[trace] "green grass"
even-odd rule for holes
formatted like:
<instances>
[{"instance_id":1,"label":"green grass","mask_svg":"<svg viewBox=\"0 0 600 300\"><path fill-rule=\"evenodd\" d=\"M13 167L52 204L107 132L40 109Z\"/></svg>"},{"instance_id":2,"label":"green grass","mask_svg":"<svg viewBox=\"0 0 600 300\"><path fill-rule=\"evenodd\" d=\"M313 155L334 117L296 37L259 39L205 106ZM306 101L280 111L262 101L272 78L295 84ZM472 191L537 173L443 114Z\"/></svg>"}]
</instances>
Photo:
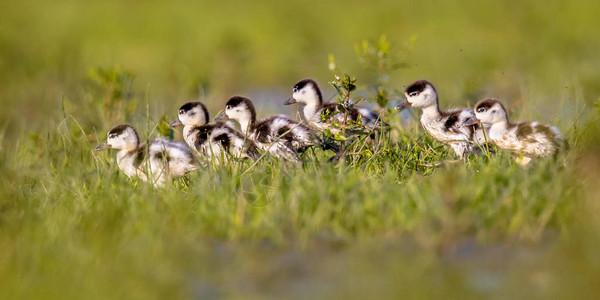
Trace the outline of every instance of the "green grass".
<instances>
[{"instance_id":1,"label":"green grass","mask_svg":"<svg viewBox=\"0 0 600 300\"><path fill-rule=\"evenodd\" d=\"M366 298L408 297L413 298L595 298L600 292L598 283L600 234L598 218L600 130L598 48L598 1L487 3L467 0L460 4L429 3L345 2L323 1L312 6L298 0L284 5L275 1L227 3L89 2L62 1L51 3L0 3L0 101L0 276L0 298ZM92 153L112 125L127 121L145 137L172 134L165 126L181 104L193 98L206 102L213 116L232 94L248 95L257 102L258 115L295 112L281 104L298 78L316 77L329 99L335 90L325 83L333 78L327 68L327 54L334 54L338 68L357 77L360 97L374 98L375 71L360 64L351 49L364 38L375 39L387 32L393 59L410 67L390 72L385 88L393 98L387 112L392 131L380 145L365 144L359 154L349 156L342 165L327 162L332 153L315 150L302 155L304 166L300 169L268 158L252 167L250 162L207 168L158 190L143 182L129 179L117 169L114 152ZM497 97L506 104L513 120L533 119L556 125L566 135L571 148L556 159L539 160L529 169L520 168L508 153L474 157L465 162L432 167L427 165L456 158L447 147L429 138L418 125L418 111L402 116L389 110L406 83L424 77L436 83L442 107L472 105L482 97Z\"/></svg>"},{"instance_id":2,"label":"green grass","mask_svg":"<svg viewBox=\"0 0 600 300\"><path fill-rule=\"evenodd\" d=\"M461 256L463 243L489 245L541 243L547 234L553 240L569 229L575 210L584 194L574 167L564 167L552 160L539 162L529 170L517 166L508 154L491 157L474 157L466 164L460 163L435 169L421 166L420 162L431 162L451 157L446 148L420 133L403 136L402 142L385 145L385 155L355 163L348 157L348 166L328 163L320 150L304 155L305 168L291 168L269 159L244 172L251 165L211 168L192 174L185 185L180 181L158 191L145 183L127 179L117 168L113 153L92 154L93 145L70 118L63 126L49 132L42 140L26 139L17 147L15 156L4 157L2 167L3 179L1 253L5 260L0 270L5 296L38 297L142 297L193 296L195 292L232 296L285 293L295 279L307 280L306 287L291 294L310 296L344 295L324 286L315 278L333 276L316 261L335 265L336 253L347 257L352 268L362 268L376 277L404 272L401 264L391 264L378 273L368 263L373 252L393 261L415 256L426 260L421 271L427 273L440 258ZM351 282L362 273L344 275L337 284L341 290L356 288ZM447 285L471 292L467 283L458 281ZM231 263L243 265L246 273L238 273ZM304 270L304 264L318 264L317 270ZM424 281L418 287L427 295L425 286L435 283ZM411 263L409 267L419 271L419 264ZM473 250L476 257L485 250Z\"/></svg>"}]
</instances>

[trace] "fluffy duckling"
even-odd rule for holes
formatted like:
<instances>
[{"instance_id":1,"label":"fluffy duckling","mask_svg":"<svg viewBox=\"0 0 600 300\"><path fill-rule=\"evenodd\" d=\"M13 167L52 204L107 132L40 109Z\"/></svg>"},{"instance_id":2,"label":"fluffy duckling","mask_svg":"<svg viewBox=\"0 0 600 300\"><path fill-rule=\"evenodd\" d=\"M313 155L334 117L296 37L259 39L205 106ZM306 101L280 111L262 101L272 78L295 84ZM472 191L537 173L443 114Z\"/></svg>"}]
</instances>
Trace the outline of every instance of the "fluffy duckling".
<instances>
[{"instance_id":1,"label":"fluffy duckling","mask_svg":"<svg viewBox=\"0 0 600 300\"><path fill-rule=\"evenodd\" d=\"M271 116L257 121L255 108L251 100L247 98L238 96L233 96L226 104L226 108L216 119L228 118L237 121L240 125L242 133L257 144L258 147L277 157L292 161L300 162L297 153L305 151L308 148L321 142L314 131L308 127L295 121L284 115Z\"/></svg>"},{"instance_id":2,"label":"fluffy duckling","mask_svg":"<svg viewBox=\"0 0 600 300\"><path fill-rule=\"evenodd\" d=\"M260 155L255 144L251 141L247 139L239 132L225 123L221 122L214 122L208 123L209 117L208 111L203 103L199 102L188 102L181 106L178 112L178 118L170 124L171 127L184 126L183 131L183 137L187 144L204 156L222 158L226 159L227 153L236 157L248 157L254 160L258 159Z\"/></svg>"},{"instance_id":3,"label":"fluffy duckling","mask_svg":"<svg viewBox=\"0 0 600 300\"><path fill-rule=\"evenodd\" d=\"M117 164L122 171L129 177L137 177L145 181L151 180L152 184L156 186L161 186L166 182L167 178L174 178L183 176L187 173L197 170L197 164L190 149L183 144L169 141L162 138L157 138L150 141L148 145L144 144L140 144L138 135L135 129L131 125L124 124L113 127L107 134L107 140L94 150L99 151L109 149L115 149L120 150L117 154Z\"/></svg>"},{"instance_id":4,"label":"fluffy duckling","mask_svg":"<svg viewBox=\"0 0 600 300\"><path fill-rule=\"evenodd\" d=\"M555 127L534 122L510 123L508 117L507 113L501 102L495 99L485 99L477 102L474 108L475 112L475 116L466 123L471 124L481 123L490 125L486 130L489 140L500 148L509 150L523 157L518 159L519 163L526 165L531 161L531 157L547 157L556 154L560 148L564 144L564 140L559 130Z\"/></svg>"},{"instance_id":5,"label":"fluffy duckling","mask_svg":"<svg viewBox=\"0 0 600 300\"><path fill-rule=\"evenodd\" d=\"M330 120L324 120L323 116L327 113L331 114L338 111L337 103L323 103L323 99L321 90L316 82L311 79L303 79L296 83L293 89L292 97L285 101L283 105L288 105L298 103L304 105L303 112L303 116L310 126L318 130L324 130L328 128L330 124ZM348 115L349 120L356 121L360 118L361 123L367 127L375 129L381 124L378 114L368 109L356 106L355 105ZM337 119L340 123L343 122L344 114L340 113L331 115L331 117ZM332 133L337 134L340 130L336 128L331 128Z\"/></svg>"},{"instance_id":6,"label":"fluffy duckling","mask_svg":"<svg viewBox=\"0 0 600 300\"><path fill-rule=\"evenodd\" d=\"M429 135L440 141L449 145L459 157L463 158L472 153L480 153L481 149L479 145L485 145L485 138L480 126L476 124L466 125L465 122L476 115L469 109L453 109L445 111L440 111L438 101L438 95L433 85L429 82L425 80L417 80L406 87L404 92L405 98L401 104L395 107L396 110L401 110L409 107L420 108L423 112L420 120L423 127Z\"/></svg>"}]
</instances>

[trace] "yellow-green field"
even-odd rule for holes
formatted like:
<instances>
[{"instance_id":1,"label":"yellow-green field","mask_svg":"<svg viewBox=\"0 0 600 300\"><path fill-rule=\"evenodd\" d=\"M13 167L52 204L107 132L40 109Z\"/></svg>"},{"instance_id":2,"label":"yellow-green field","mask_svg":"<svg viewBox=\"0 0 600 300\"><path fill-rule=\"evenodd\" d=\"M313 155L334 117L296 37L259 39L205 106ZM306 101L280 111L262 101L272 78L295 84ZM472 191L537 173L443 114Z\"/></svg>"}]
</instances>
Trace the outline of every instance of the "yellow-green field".
<instances>
[{"instance_id":1,"label":"yellow-green field","mask_svg":"<svg viewBox=\"0 0 600 300\"><path fill-rule=\"evenodd\" d=\"M5 1L0 4L0 290L2 299L227 298L597 298L600 293L600 220L600 60L599 1L397 1L328 1L292 1ZM130 122L144 137L164 135L181 141L181 132L170 132L165 123L175 118L179 106L192 98L205 102L214 117L231 95L246 95L255 101L260 116L283 112L296 118L297 110L282 105L297 80L309 77L318 80L327 99L333 99L335 91L328 83L334 74L352 74L359 82L357 96L373 99L378 77L386 80L379 87L391 96L385 113L392 128L387 140L337 164L328 162L331 152L315 150L302 155L302 169L271 159L203 169L162 189L128 178L116 167L115 152L92 153L113 125ZM514 120L536 120L554 124L564 133L571 147L556 159L537 160L529 170L518 166L507 152L470 158L464 163L430 167L437 162L456 159L451 151L425 134L418 124L419 111L400 114L391 109L401 99L404 86L423 77L435 83L442 107L470 106L486 96L503 100ZM381 41L383 35L390 44L385 68L376 70L357 53ZM336 71L329 70L329 56L335 57Z\"/></svg>"}]
</instances>

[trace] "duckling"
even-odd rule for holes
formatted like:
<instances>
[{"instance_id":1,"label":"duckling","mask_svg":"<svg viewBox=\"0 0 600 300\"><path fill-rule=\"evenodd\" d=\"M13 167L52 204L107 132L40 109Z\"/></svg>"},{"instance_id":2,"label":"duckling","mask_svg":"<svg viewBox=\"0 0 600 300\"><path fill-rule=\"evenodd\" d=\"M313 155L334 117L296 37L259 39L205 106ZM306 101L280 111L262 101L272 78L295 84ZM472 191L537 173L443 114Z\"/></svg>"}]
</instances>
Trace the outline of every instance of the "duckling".
<instances>
[{"instance_id":1,"label":"duckling","mask_svg":"<svg viewBox=\"0 0 600 300\"><path fill-rule=\"evenodd\" d=\"M401 110L409 107L420 108L423 112L420 120L423 127L427 133L439 141L448 144L460 158L465 158L468 154L475 153L481 153L481 149L479 145L485 145L485 137L480 125L475 124L467 126L463 123L476 115L469 109L453 109L445 111L440 111L438 101L438 94L433 84L425 80L417 80L406 87L404 92L405 98L400 105L395 107L396 110Z\"/></svg>"},{"instance_id":2,"label":"duckling","mask_svg":"<svg viewBox=\"0 0 600 300\"><path fill-rule=\"evenodd\" d=\"M145 181L151 180L152 184L157 187L162 186L168 178L182 177L187 173L197 170L197 164L191 151L188 147L183 144L169 141L162 138L157 138L150 141L148 145L144 144L140 144L138 134L132 126L125 124L114 126L107 134L107 140L93 150L98 151L109 149L115 149L120 150L117 154L117 164L122 171L129 177L137 177Z\"/></svg>"},{"instance_id":3,"label":"duckling","mask_svg":"<svg viewBox=\"0 0 600 300\"><path fill-rule=\"evenodd\" d=\"M209 117L208 111L203 103L199 102L188 102L181 106L178 112L178 118L169 125L173 127L184 125L183 132L184 139L191 148L197 150L201 155L213 158L217 157L227 159L227 153L236 157L249 158L257 160L260 156L256 145L239 132L227 124L222 122L214 122L208 123Z\"/></svg>"},{"instance_id":4,"label":"duckling","mask_svg":"<svg viewBox=\"0 0 600 300\"><path fill-rule=\"evenodd\" d=\"M341 113L332 114L338 110L338 103L323 103L323 99L321 90L316 82L311 79L303 79L296 83L293 89L292 97L285 101L283 105L289 105L297 103L304 105L303 112L303 116L310 126L321 131L327 129L331 122L323 116L328 115L342 123L345 115ZM348 119L352 121L358 121L360 117L360 122L368 128L376 129L381 125L381 121L377 113L362 107L354 106L349 112ZM329 128L333 134L337 134L340 130L336 128Z\"/></svg>"},{"instance_id":5,"label":"duckling","mask_svg":"<svg viewBox=\"0 0 600 300\"><path fill-rule=\"evenodd\" d=\"M300 163L297 152L304 152L307 148L320 143L320 140L312 129L283 115L272 116L256 121L256 110L251 100L247 98L239 96L233 96L226 104L226 109L216 119L228 118L237 121L240 125L242 133L257 144L260 149L267 151L274 156Z\"/></svg>"},{"instance_id":6,"label":"duckling","mask_svg":"<svg viewBox=\"0 0 600 300\"><path fill-rule=\"evenodd\" d=\"M555 127L534 122L510 123L508 117L506 110L499 100L493 99L485 99L478 102L474 107L475 113L475 117L471 118L466 124L475 124L479 123L488 124L489 128L486 130L490 142L502 149L509 150L522 156L516 160L521 164L525 165L529 164L533 157L547 157L556 154L565 143L564 139L559 130Z\"/></svg>"}]
</instances>

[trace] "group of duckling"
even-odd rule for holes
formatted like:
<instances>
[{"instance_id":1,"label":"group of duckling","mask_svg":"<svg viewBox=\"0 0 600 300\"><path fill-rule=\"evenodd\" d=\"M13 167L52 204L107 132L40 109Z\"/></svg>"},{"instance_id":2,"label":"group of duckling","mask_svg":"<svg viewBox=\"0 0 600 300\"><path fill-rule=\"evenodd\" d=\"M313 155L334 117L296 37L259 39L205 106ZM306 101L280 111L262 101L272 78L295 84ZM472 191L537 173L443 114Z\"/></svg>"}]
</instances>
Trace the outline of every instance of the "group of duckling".
<instances>
[{"instance_id":1,"label":"group of duckling","mask_svg":"<svg viewBox=\"0 0 600 300\"><path fill-rule=\"evenodd\" d=\"M257 120L255 107L250 99L239 96L231 97L223 110L211 123L207 107L202 102L187 102L179 108L177 119L170 123L171 127L183 126L183 138L187 145L162 138L151 139L147 145L141 143L134 127L126 124L115 126L108 132L106 141L94 150L117 149L117 165L129 177L136 177L160 187L169 179L183 176L198 169L200 165L194 153L218 163L224 163L233 158L258 160L262 156L261 151L285 161L301 164L298 154L311 147L340 151L335 143L320 138L320 133L326 129L337 135L340 129L330 126L334 117L338 123L348 120L362 124L366 128L373 130L382 129L384 123L379 114L368 109L354 105L344 114L334 113L340 109L337 103L324 103L321 89L313 79L305 79L296 83L292 91L292 96L283 104L288 105L297 103L302 105L303 121L299 122L283 114ZM464 158L471 154L482 154L492 144L515 153L520 164L528 164L533 157L545 157L555 155L564 143L563 137L557 128L535 122L510 123L504 105L496 99L484 99L475 104L474 109L462 109L440 110L437 92L433 84L425 80L418 80L407 86L404 92L405 99L394 109L418 108L422 110L421 123L426 132L437 140L450 146L459 157ZM240 123L238 129L227 119Z\"/></svg>"},{"instance_id":2,"label":"group of duckling","mask_svg":"<svg viewBox=\"0 0 600 300\"><path fill-rule=\"evenodd\" d=\"M529 164L533 157L547 157L556 154L565 143L560 131L555 127L534 122L510 123L506 110L499 100L491 98L483 99L475 104L474 109L454 109L443 111L439 109L437 92L433 84L425 80L418 80L409 85L404 92L406 98L395 109L400 110L410 107L419 108L423 111L421 118L421 123L426 132L436 139L449 145L457 155L463 158L470 154L482 153L485 149L489 149L488 145L493 144L499 148L515 153L518 162L523 165Z\"/></svg>"}]
</instances>

